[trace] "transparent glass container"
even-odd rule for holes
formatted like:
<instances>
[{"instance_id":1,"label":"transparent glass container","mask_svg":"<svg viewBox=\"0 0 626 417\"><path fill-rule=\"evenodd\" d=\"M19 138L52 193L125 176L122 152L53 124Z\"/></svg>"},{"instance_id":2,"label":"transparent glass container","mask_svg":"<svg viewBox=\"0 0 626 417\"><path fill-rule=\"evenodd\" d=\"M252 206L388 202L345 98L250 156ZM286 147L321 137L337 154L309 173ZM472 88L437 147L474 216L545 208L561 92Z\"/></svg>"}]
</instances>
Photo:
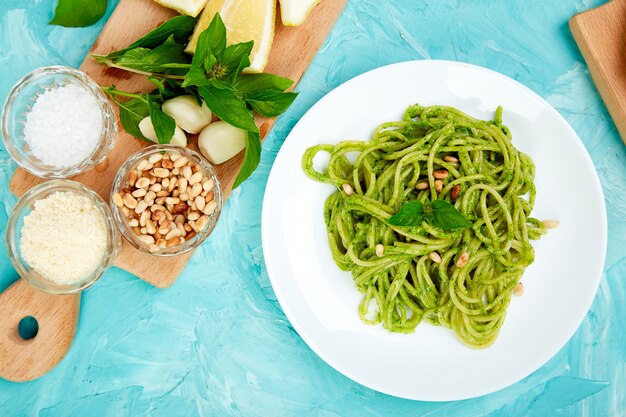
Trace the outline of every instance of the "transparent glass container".
<instances>
[{"instance_id":1,"label":"transparent glass container","mask_svg":"<svg viewBox=\"0 0 626 417\"><path fill-rule=\"evenodd\" d=\"M44 178L67 178L89 170L104 160L114 144L117 128L113 108L107 97L95 81L79 70L63 66L51 66L37 69L23 77L11 90L4 105L0 123L4 146L19 166L36 176ZM70 84L74 84L93 94L99 104L102 120L102 128L97 146L88 158L77 164L65 167L58 167L46 164L36 157L25 140L24 128L27 116L39 95L54 87L64 86Z\"/></svg>"},{"instance_id":2,"label":"transparent glass container","mask_svg":"<svg viewBox=\"0 0 626 417\"><path fill-rule=\"evenodd\" d=\"M115 222L122 236L136 249L155 256L175 256L188 252L197 247L207 239L213 230L220 216L223 201L221 187L219 180L212 165L199 153L187 148L169 145L152 145L130 156L120 168L114 180L111 191L110 204ZM205 175L214 181L213 194L217 206L209 218L207 225L192 238L186 240L181 244L167 248L161 248L157 251L150 251L149 246L140 240L130 225L121 208L114 204L113 194L122 193L124 189L130 189L129 176L132 171L136 170L138 163L154 154L162 154L167 152L179 154L198 164ZM137 198L140 202L143 198Z\"/></svg>"},{"instance_id":3,"label":"transparent glass container","mask_svg":"<svg viewBox=\"0 0 626 417\"><path fill-rule=\"evenodd\" d=\"M96 193L82 184L74 181L57 179L44 182L32 188L20 198L9 216L6 232L6 240L10 261L21 276L36 288L52 294L66 294L79 292L93 285L113 263L118 254L121 247L121 240L117 231L108 204ZM100 211L107 230L107 240L105 252L97 268L89 275L77 282L69 285L59 284L47 279L31 268L22 255L20 243L24 217L32 211L35 202L49 196L56 192L72 192L89 198Z\"/></svg>"}]
</instances>

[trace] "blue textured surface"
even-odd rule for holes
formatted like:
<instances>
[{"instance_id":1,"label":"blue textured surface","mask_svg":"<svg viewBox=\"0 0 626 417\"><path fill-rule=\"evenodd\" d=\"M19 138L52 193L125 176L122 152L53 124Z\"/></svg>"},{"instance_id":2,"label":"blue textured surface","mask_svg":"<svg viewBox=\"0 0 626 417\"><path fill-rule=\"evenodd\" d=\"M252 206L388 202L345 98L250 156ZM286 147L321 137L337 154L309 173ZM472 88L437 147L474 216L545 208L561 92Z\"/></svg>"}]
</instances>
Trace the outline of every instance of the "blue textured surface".
<instances>
[{"instance_id":1,"label":"blue textured surface","mask_svg":"<svg viewBox=\"0 0 626 417\"><path fill-rule=\"evenodd\" d=\"M624 277L626 273L626 151L588 75L587 69L566 25L571 15L603 3L598 0L543 1L539 0L389 0L352 0L299 87L302 92L293 107L280 120L264 145L261 165L253 177L232 195L215 232L195 255L175 286L161 291L115 268L84 294L77 338L67 357L51 373L36 381L20 384L0 380L0 416L218 416L235 415L258 416L379 416L402 415L439 416L626 416L626 306ZM333 87L369 69L399 61L430 58L465 61L494 69L522 82L544 97L561 112L581 137L599 172L608 204L609 244L605 275L590 313L571 341L548 364L518 384L491 395L472 400L446 403L413 402L390 397L364 388L331 369L309 349L293 330L275 299L263 262L260 231L261 201L271 165L288 132L309 107ZM34 67L55 64L78 66L105 22L86 29L69 29L47 26L55 1L0 0L0 101L4 99L13 82ZM4 233L7 215L15 201L6 186L15 168L0 145L0 233ZM0 290L18 278L8 261L3 240L0 249Z\"/></svg>"}]
</instances>

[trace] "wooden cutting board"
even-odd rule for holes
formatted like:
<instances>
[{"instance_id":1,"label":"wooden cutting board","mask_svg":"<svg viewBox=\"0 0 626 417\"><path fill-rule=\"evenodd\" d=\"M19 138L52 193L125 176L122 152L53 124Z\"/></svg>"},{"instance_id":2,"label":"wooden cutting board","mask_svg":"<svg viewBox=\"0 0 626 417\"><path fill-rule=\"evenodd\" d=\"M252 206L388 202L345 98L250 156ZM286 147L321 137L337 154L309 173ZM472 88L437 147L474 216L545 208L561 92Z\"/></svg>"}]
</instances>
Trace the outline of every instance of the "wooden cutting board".
<instances>
[{"instance_id":1,"label":"wooden cutting board","mask_svg":"<svg viewBox=\"0 0 626 417\"><path fill-rule=\"evenodd\" d=\"M277 15L275 37L266 71L286 77L298 82L321 46L348 0L324 0L314 9L303 25L296 27L285 27L279 22L281 17ZM175 15L174 11L163 7L150 0L120 0L119 4L93 46L90 52L103 55L127 46L140 37ZM192 253L166 258L155 257L136 250L124 241L123 248L116 262L117 266L160 288L171 286L191 257ZM114 147L106 161L92 170L71 179L87 184L108 201L112 181L118 169L130 154L146 146L146 143L131 136L122 130L118 115L119 132ZM113 84L119 89L136 92L148 92L154 87L144 77L98 64L88 55L79 68L101 85L108 86ZM243 154L215 168L222 185L224 199L228 198L233 183L243 158ZM18 196L43 180L18 168L10 182L10 189ZM276 120L256 117L263 138L274 124ZM194 136L191 147L196 146Z\"/></svg>"},{"instance_id":2,"label":"wooden cutting board","mask_svg":"<svg viewBox=\"0 0 626 417\"><path fill-rule=\"evenodd\" d=\"M614 0L595 9L581 13L571 18L569 25L572 33L588 66L594 82L609 111L622 138L626 144L626 0Z\"/></svg>"}]
</instances>

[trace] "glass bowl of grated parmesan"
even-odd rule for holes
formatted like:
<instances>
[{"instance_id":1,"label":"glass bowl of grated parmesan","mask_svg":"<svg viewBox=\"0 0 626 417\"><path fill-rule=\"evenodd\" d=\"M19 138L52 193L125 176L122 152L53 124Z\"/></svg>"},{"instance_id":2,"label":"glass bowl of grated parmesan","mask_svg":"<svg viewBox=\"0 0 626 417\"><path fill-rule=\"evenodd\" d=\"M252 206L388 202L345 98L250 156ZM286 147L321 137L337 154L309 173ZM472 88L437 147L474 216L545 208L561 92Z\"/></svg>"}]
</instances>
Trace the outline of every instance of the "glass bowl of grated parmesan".
<instances>
[{"instance_id":1,"label":"glass bowl of grated parmesan","mask_svg":"<svg viewBox=\"0 0 626 417\"><path fill-rule=\"evenodd\" d=\"M6 241L10 259L17 272L33 286L46 292L54 294L66 294L79 292L94 284L113 263L121 247L121 239L115 226L109 206L99 195L89 188L75 181L58 179L45 182L32 188L20 198L9 216L6 232Z\"/></svg>"},{"instance_id":2,"label":"glass bowl of grated parmesan","mask_svg":"<svg viewBox=\"0 0 626 417\"><path fill-rule=\"evenodd\" d=\"M66 178L89 170L105 160L108 153L113 147L117 129L113 107L97 83L81 71L63 66L51 66L36 69L17 82L8 95L2 111L1 130L5 147L17 164L34 175L45 178Z\"/></svg>"}]
</instances>

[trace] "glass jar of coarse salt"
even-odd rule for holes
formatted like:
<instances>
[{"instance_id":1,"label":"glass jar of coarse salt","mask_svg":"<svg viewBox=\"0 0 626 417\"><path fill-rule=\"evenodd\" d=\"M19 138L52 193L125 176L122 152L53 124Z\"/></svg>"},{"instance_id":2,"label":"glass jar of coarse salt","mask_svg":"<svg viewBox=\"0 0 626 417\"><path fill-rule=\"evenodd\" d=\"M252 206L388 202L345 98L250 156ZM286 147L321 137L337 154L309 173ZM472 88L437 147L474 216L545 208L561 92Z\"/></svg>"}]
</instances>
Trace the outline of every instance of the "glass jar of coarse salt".
<instances>
[{"instance_id":1,"label":"glass jar of coarse salt","mask_svg":"<svg viewBox=\"0 0 626 417\"><path fill-rule=\"evenodd\" d=\"M10 91L2 111L1 130L5 147L18 165L37 176L45 178L66 178L91 169L103 161L113 146L117 130L113 109L105 94L93 80L81 71L63 66L51 66L37 69L22 78Z\"/></svg>"},{"instance_id":2,"label":"glass jar of coarse salt","mask_svg":"<svg viewBox=\"0 0 626 417\"><path fill-rule=\"evenodd\" d=\"M121 248L121 239L113 221L109 206L99 195L89 188L75 181L57 179L45 182L32 188L20 198L9 216L6 232L6 242L10 260L20 275L33 286L48 293L63 294L79 292L94 284L113 263Z\"/></svg>"}]
</instances>

